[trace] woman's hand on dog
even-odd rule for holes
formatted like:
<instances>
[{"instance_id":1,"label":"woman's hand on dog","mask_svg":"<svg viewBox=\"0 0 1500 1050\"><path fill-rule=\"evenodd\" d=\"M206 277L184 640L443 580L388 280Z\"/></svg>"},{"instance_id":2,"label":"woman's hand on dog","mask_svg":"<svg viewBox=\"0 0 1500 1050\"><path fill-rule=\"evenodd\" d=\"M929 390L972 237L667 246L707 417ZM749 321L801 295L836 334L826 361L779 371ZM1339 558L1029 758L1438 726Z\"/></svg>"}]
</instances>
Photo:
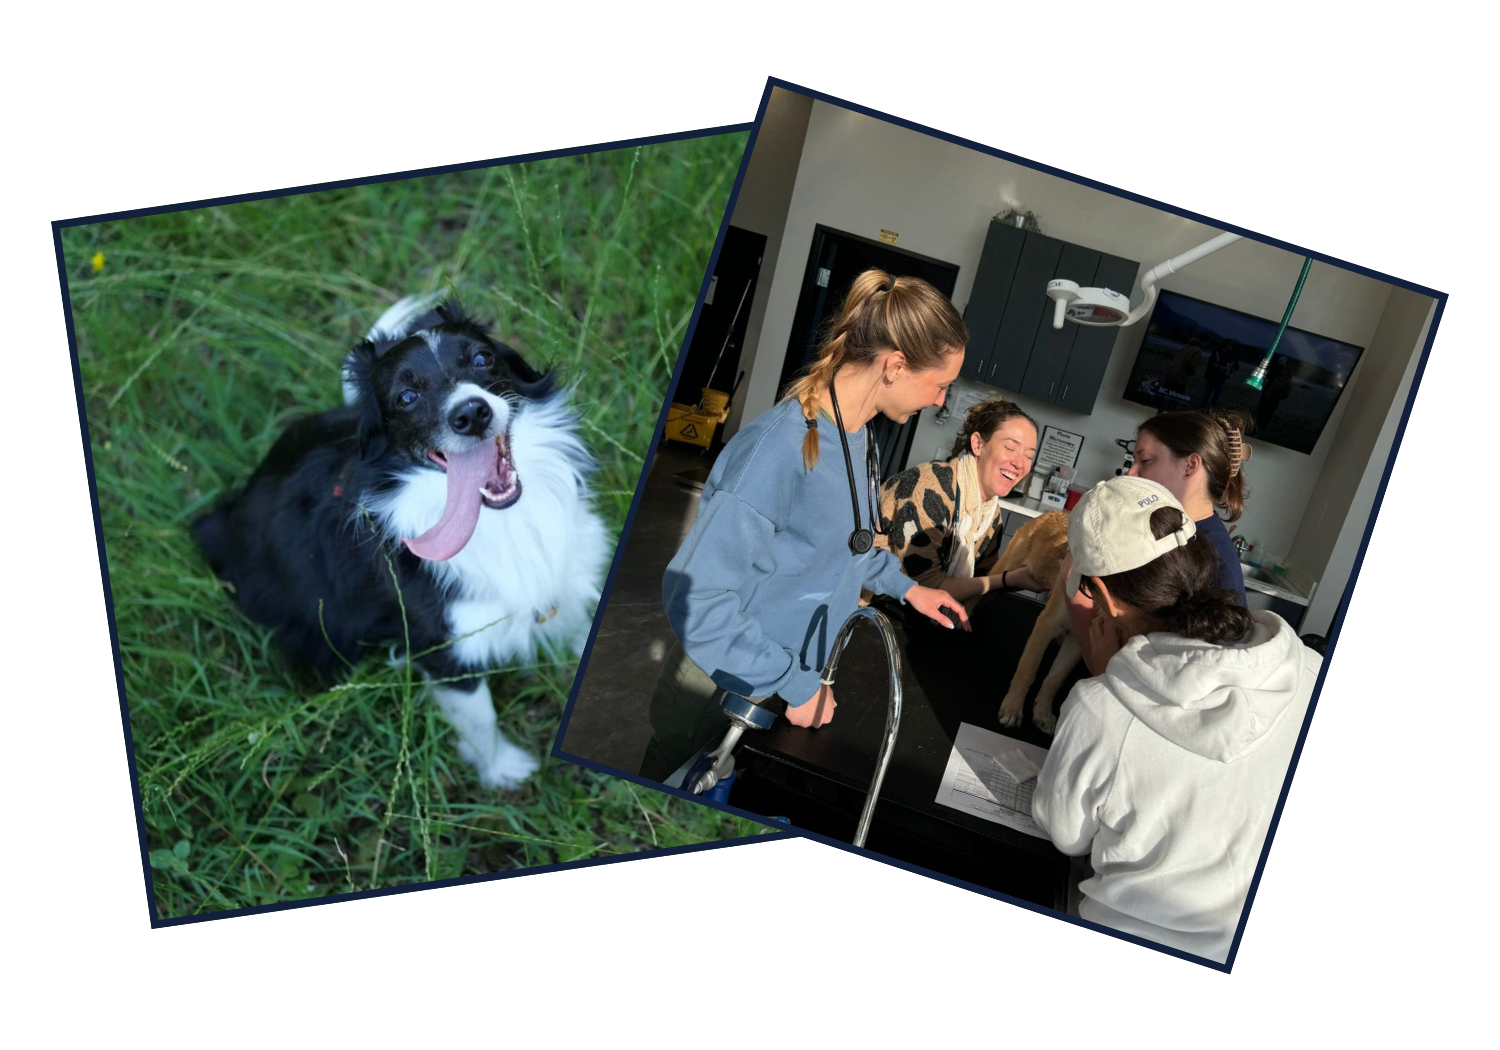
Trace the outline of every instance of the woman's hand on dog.
<instances>
[{"instance_id":1,"label":"woman's hand on dog","mask_svg":"<svg viewBox=\"0 0 1500 1050\"><path fill-rule=\"evenodd\" d=\"M1050 590L1053 581L1044 581L1035 576L1029 567L1024 565L1006 570L1004 574L996 574L991 577L995 589L999 589L1003 581L1006 590L1025 590L1035 592L1044 592Z\"/></svg>"},{"instance_id":2,"label":"woman's hand on dog","mask_svg":"<svg viewBox=\"0 0 1500 1050\"><path fill-rule=\"evenodd\" d=\"M796 707L788 706L784 715L792 725L806 728L816 728L830 723L837 705L830 685L823 684L811 700Z\"/></svg>"},{"instance_id":3,"label":"woman's hand on dog","mask_svg":"<svg viewBox=\"0 0 1500 1050\"><path fill-rule=\"evenodd\" d=\"M951 628L957 626L967 631L971 630L967 614L962 603L944 590L915 585L904 595L904 600L920 613L926 616L940 626Z\"/></svg>"}]
</instances>

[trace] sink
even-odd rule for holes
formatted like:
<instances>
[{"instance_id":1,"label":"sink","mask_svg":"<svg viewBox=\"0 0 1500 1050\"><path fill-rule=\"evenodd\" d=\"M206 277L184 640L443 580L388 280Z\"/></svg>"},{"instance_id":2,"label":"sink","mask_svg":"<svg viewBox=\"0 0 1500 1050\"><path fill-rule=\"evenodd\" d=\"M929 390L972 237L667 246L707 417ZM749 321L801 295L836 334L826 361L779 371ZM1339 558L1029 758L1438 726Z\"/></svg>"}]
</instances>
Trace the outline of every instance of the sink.
<instances>
[{"instance_id":1,"label":"sink","mask_svg":"<svg viewBox=\"0 0 1500 1050\"><path fill-rule=\"evenodd\" d=\"M1296 596L1300 599L1303 593L1294 585L1286 572L1274 572L1264 567L1257 567L1241 564L1242 576L1248 586L1259 584L1283 592L1283 596Z\"/></svg>"},{"instance_id":2,"label":"sink","mask_svg":"<svg viewBox=\"0 0 1500 1050\"><path fill-rule=\"evenodd\" d=\"M1247 589L1258 590L1262 593L1269 593L1305 606L1310 604L1312 596L1316 592L1317 583L1306 574L1293 566L1283 567L1283 571L1277 572L1263 566L1259 567L1241 563L1241 570Z\"/></svg>"}]
</instances>

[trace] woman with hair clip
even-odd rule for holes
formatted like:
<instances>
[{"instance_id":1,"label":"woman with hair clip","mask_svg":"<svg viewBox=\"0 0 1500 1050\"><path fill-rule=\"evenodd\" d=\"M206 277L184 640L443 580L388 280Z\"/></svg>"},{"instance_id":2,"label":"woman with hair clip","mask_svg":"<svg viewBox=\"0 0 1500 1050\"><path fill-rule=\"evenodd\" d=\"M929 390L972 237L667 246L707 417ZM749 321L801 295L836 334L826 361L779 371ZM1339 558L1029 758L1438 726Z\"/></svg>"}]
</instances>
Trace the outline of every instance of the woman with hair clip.
<instances>
[{"instance_id":1,"label":"woman with hair clip","mask_svg":"<svg viewBox=\"0 0 1500 1050\"><path fill-rule=\"evenodd\" d=\"M663 578L664 605L679 644L666 658L651 703L652 735L640 773L663 781L726 729L720 706L725 691L756 700L778 696L787 703L786 717L794 726L817 727L829 722L836 706L831 688L820 684L828 648L844 621L857 610L862 589L902 599L926 617L968 629L963 605L946 592L912 583L892 554L874 547L876 460L866 424L879 413L899 423L924 408L941 405L961 366L968 332L953 305L927 282L870 269L855 279L807 374L791 384L780 403L742 428L720 453L701 494L698 516Z\"/></svg>"},{"instance_id":2,"label":"woman with hair clip","mask_svg":"<svg viewBox=\"0 0 1500 1050\"><path fill-rule=\"evenodd\" d=\"M1045 590L1049 584L1036 580L1024 566L997 575L990 572L999 555L1002 520L999 502L1031 471L1038 444L1038 425L1018 406L1001 398L976 403L968 412L948 460L919 464L887 479L881 490L880 513L884 536L876 542L894 552L908 576L922 585L946 590L972 611L980 596L1001 589Z\"/></svg>"},{"instance_id":3,"label":"woman with hair clip","mask_svg":"<svg viewBox=\"0 0 1500 1050\"><path fill-rule=\"evenodd\" d=\"M1235 521L1242 515L1247 494L1243 464L1252 457L1253 447L1242 439L1252 423L1246 413L1234 411L1210 414L1196 411L1163 412L1139 425L1129 475L1154 481L1166 487L1194 522L1196 533L1217 554L1217 587L1237 592L1241 605L1245 604L1245 591L1239 558L1223 520ZM1068 614L1085 661L1089 666L1091 601L1082 593L1068 595Z\"/></svg>"},{"instance_id":4,"label":"woman with hair clip","mask_svg":"<svg viewBox=\"0 0 1500 1050\"><path fill-rule=\"evenodd\" d=\"M1233 592L1217 586L1216 558L1176 499L1157 482L1123 476L1102 482L1083 496L1069 517L1070 567L1066 591L1092 597L1088 678L1075 685L1062 709L1054 739L1034 790L1033 815L1062 853L1091 856L1093 874L1077 887L1082 896L1070 910L1087 920L1212 960L1226 961L1321 665L1321 656L1302 644L1290 625L1270 611L1247 611Z\"/></svg>"},{"instance_id":5,"label":"woman with hair clip","mask_svg":"<svg viewBox=\"0 0 1500 1050\"><path fill-rule=\"evenodd\" d=\"M1169 490L1193 520L1198 532L1220 556L1219 587L1237 591L1244 603L1244 585L1237 552L1224 523L1240 519L1247 494L1243 464L1251 458L1254 449L1242 439L1252 424L1247 414L1239 412L1208 413L1193 411L1160 413L1140 425L1137 432L1130 475L1156 481Z\"/></svg>"}]
</instances>

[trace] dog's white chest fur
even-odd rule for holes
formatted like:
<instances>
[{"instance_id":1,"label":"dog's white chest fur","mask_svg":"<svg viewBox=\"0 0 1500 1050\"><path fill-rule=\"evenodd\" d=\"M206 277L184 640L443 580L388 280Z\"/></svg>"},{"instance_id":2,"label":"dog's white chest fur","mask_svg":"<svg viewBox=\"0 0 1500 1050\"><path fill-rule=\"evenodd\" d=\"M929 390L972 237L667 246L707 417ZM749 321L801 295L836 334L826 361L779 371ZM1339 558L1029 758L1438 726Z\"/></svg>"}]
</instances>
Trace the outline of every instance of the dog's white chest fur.
<instances>
[{"instance_id":1,"label":"dog's white chest fur","mask_svg":"<svg viewBox=\"0 0 1500 1050\"><path fill-rule=\"evenodd\" d=\"M511 429L511 446L523 493L515 504L502 510L482 509L473 535L462 551L447 561L423 563L447 594L446 613L454 658L474 669L535 661L540 653L580 655L592 622L612 544L589 501L584 478L589 462L560 396L529 404L518 412ZM447 477L436 470L413 469L393 493L371 507L392 538L419 536L439 520L446 500Z\"/></svg>"}]
</instances>

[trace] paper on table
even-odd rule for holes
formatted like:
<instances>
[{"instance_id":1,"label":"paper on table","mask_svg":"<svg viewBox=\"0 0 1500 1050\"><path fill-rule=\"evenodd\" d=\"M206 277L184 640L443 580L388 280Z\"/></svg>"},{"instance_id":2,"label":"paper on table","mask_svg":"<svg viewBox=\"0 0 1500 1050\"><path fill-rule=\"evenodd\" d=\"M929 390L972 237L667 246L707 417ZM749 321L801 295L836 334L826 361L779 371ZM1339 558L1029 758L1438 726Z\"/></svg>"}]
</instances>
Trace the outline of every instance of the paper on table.
<instances>
[{"instance_id":1,"label":"paper on table","mask_svg":"<svg viewBox=\"0 0 1500 1050\"><path fill-rule=\"evenodd\" d=\"M1044 748L966 723L961 723L940 786L936 802L1043 839L1050 837L1031 817L1032 794L1036 782L1034 778L1018 783L994 761L997 756L1019 749L1039 767L1044 763L1047 752Z\"/></svg>"}]
</instances>

